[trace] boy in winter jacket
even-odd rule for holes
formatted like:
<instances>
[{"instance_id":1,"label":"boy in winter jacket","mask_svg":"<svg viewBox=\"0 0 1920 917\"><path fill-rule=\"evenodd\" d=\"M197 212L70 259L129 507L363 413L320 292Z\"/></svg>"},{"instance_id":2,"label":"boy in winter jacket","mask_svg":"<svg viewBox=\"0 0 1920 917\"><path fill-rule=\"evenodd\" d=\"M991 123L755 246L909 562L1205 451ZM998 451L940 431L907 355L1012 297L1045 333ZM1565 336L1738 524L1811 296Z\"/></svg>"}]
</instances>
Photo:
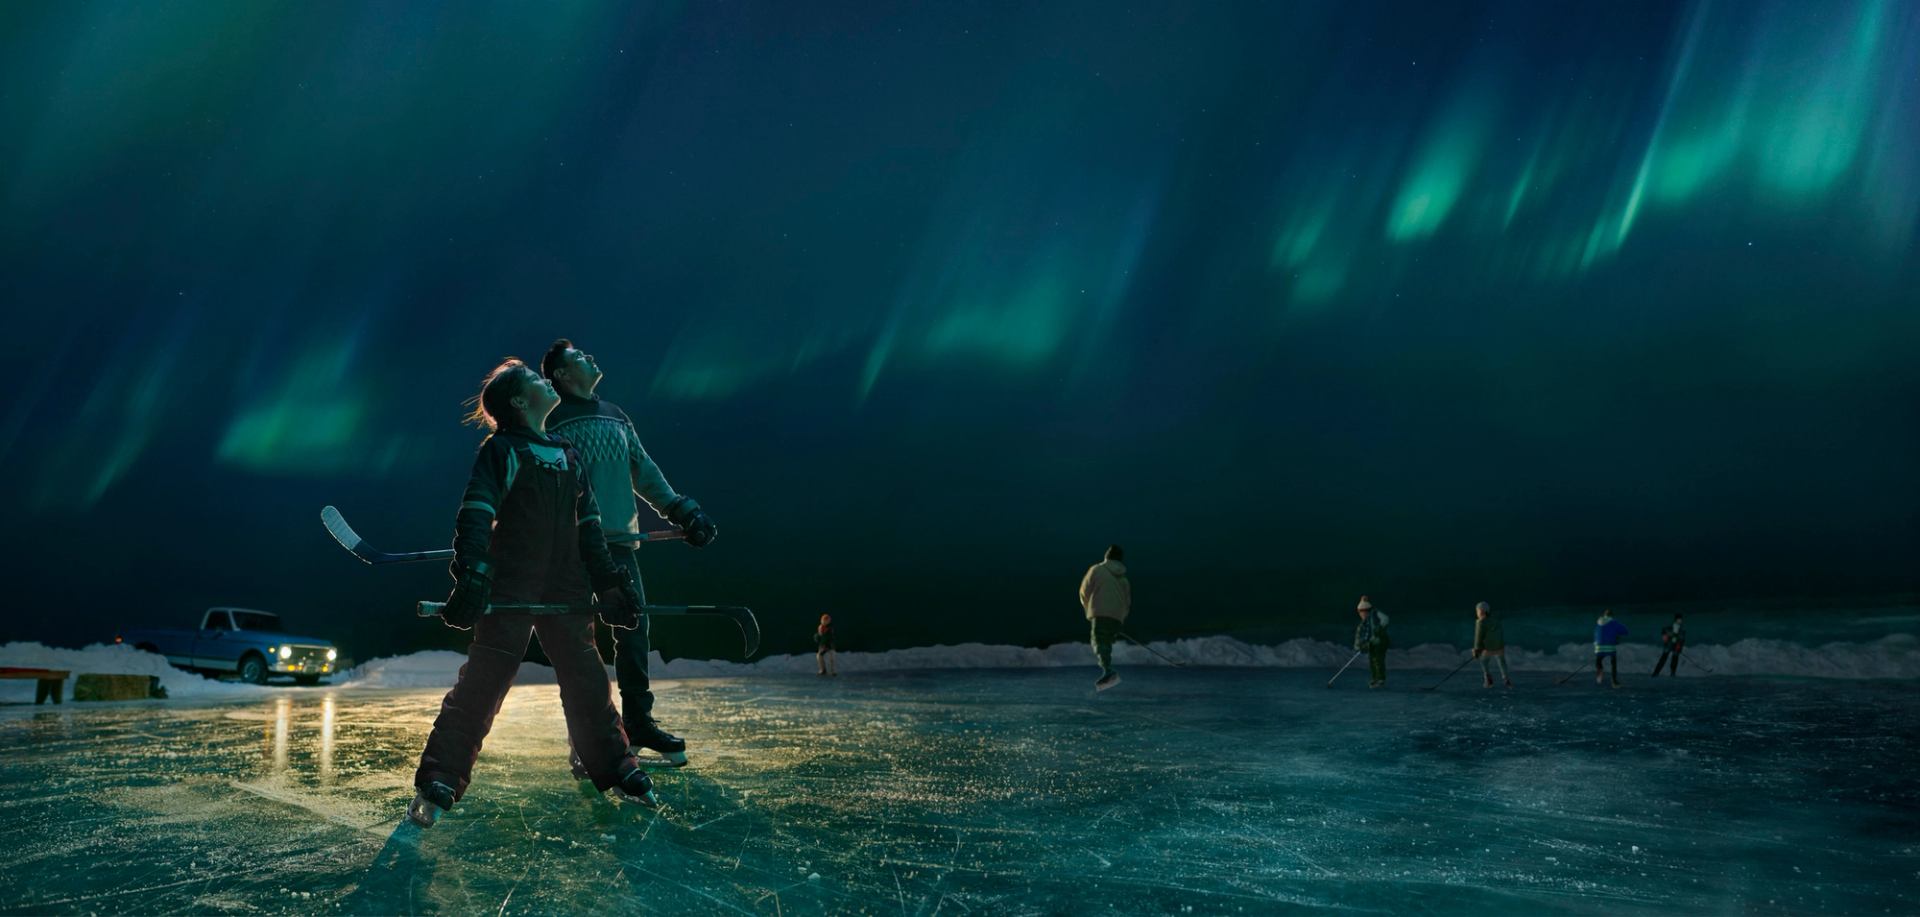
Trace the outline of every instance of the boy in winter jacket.
<instances>
[{"instance_id":1,"label":"boy in winter jacket","mask_svg":"<svg viewBox=\"0 0 1920 917\"><path fill-rule=\"evenodd\" d=\"M1483 601L1476 604L1476 621L1473 646L1473 657L1478 659L1482 668L1485 688L1495 687L1489 662L1497 662L1506 689L1513 687L1505 661L1505 649L1502 628L1499 619L1492 614L1488 603Z\"/></svg>"},{"instance_id":2,"label":"boy in winter jacket","mask_svg":"<svg viewBox=\"0 0 1920 917\"><path fill-rule=\"evenodd\" d=\"M1384 686L1386 678L1386 652L1390 645L1387 629L1388 617L1382 612L1375 611L1367 596L1362 595L1356 607L1356 612L1360 619L1355 633L1354 646L1356 651L1367 651L1369 659L1370 688L1379 688Z\"/></svg>"},{"instance_id":3,"label":"boy in winter jacket","mask_svg":"<svg viewBox=\"0 0 1920 917\"><path fill-rule=\"evenodd\" d=\"M1096 690L1104 690L1119 683L1120 679L1111 664L1112 645L1130 611L1131 589L1123 560L1124 552L1119 545L1110 545L1106 550L1103 561L1090 567L1084 576L1079 588L1079 599L1091 628L1091 643L1102 672L1095 684Z\"/></svg>"},{"instance_id":4,"label":"boy in winter jacket","mask_svg":"<svg viewBox=\"0 0 1920 917\"><path fill-rule=\"evenodd\" d=\"M1612 617L1610 608L1597 619L1594 633L1596 684L1603 684L1603 669L1610 664L1613 687L1619 687L1617 650L1620 638L1626 636L1628 632L1626 626Z\"/></svg>"}]
</instances>

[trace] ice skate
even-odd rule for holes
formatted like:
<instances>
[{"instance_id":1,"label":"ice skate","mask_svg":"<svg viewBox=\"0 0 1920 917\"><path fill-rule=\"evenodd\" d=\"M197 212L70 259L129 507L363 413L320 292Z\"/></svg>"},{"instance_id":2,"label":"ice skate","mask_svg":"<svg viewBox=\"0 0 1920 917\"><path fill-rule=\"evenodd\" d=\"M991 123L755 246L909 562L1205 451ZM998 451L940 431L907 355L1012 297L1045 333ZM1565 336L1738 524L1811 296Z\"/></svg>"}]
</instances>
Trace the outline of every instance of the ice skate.
<instances>
[{"instance_id":1,"label":"ice skate","mask_svg":"<svg viewBox=\"0 0 1920 917\"><path fill-rule=\"evenodd\" d=\"M438 818L451 808L454 803L454 790L445 784L436 781L418 790L417 794L406 810L408 819L423 829L432 828L437 822Z\"/></svg>"},{"instance_id":2,"label":"ice skate","mask_svg":"<svg viewBox=\"0 0 1920 917\"><path fill-rule=\"evenodd\" d=\"M1493 688L1495 685L1490 675L1485 675L1483 687L1489 689Z\"/></svg>"},{"instance_id":3,"label":"ice skate","mask_svg":"<svg viewBox=\"0 0 1920 917\"><path fill-rule=\"evenodd\" d=\"M636 803L651 809L662 808L662 802L655 793L650 779L643 769L636 767L626 773L620 783L608 790L608 795L617 800Z\"/></svg>"},{"instance_id":4,"label":"ice skate","mask_svg":"<svg viewBox=\"0 0 1920 917\"><path fill-rule=\"evenodd\" d=\"M636 756L642 766L678 768L686 765L685 741L660 729L652 717L646 717L629 724L630 752Z\"/></svg>"},{"instance_id":5,"label":"ice skate","mask_svg":"<svg viewBox=\"0 0 1920 917\"><path fill-rule=\"evenodd\" d=\"M1104 675L1095 682L1095 687L1096 691L1103 691L1115 686L1120 683L1121 679L1117 672L1110 672Z\"/></svg>"}]
</instances>

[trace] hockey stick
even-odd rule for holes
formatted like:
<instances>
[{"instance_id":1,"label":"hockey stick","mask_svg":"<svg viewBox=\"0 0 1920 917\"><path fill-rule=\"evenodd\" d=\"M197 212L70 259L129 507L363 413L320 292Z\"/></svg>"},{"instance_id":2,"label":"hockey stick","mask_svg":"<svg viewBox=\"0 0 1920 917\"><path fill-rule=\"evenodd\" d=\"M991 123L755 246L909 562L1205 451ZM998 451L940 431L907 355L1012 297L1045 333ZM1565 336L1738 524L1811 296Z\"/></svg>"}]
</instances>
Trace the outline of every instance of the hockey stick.
<instances>
[{"instance_id":1,"label":"hockey stick","mask_svg":"<svg viewBox=\"0 0 1920 917\"><path fill-rule=\"evenodd\" d=\"M1357 650L1326 684L1326 688L1331 688L1334 682L1355 661L1362 655L1364 651Z\"/></svg>"},{"instance_id":2,"label":"hockey stick","mask_svg":"<svg viewBox=\"0 0 1920 917\"><path fill-rule=\"evenodd\" d=\"M1554 684L1557 686L1565 683L1573 677L1585 671L1586 667L1583 662L1581 667L1559 678Z\"/></svg>"},{"instance_id":3,"label":"hockey stick","mask_svg":"<svg viewBox=\"0 0 1920 917\"><path fill-rule=\"evenodd\" d=\"M1684 656L1684 654L1679 655L1680 660L1703 670L1711 676L1715 672L1710 668L1689 658Z\"/></svg>"},{"instance_id":4,"label":"hockey stick","mask_svg":"<svg viewBox=\"0 0 1920 917\"><path fill-rule=\"evenodd\" d=\"M454 559L453 549L391 553L373 549L346 521L341 513L330 505L322 508L321 520L328 531L341 546L369 565L376 565ZM629 544L685 539L685 533L677 530L648 532L636 534L617 534L606 536L608 545Z\"/></svg>"},{"instance_id":5,"label":"hockey stick","mask_svg":"<svg viewBox=\"0 0 1920 917\"><path fill-rule=\"evenodd\" d=\"M760 642L760 630L756 619L751 610L743 606L687 605L648 605L642 607L642 614L654 616L718 616L730 619L741 631L745 649L744 658L749 659L757 652ZM581 609L564 604L516 603L495 603L488 607L486 614L560 615L585 613ZM416 604L416 615L423 618L437 616L445 606L445 602L421 601Z\"/></svg>"},{"instance_id":6,"label":"hockey stick","mask_svg":"<svg viewBox=\"0 0 1920 917\"><path fill-rule=\"evenodd\" d=\"M1122 631L1119 635L1130 642L1175 667L1185 667L1187 663L1176 661L1156 651Z\"/></svg>"},{"instance_id":7,"label":"hockey stick","mask_svg":"<svg viewBox=\"0 0 1920 917\"><path fill-rule=\"evenodd\" d=\"M1423 691L1434 691L1449 679L1472 662L1475 661L1475 657L1469 656L1469 658L1461 663L1458 667L1451 671L1438 682L1431 686L1420 689Z\"/></svg>"}]
</instances>

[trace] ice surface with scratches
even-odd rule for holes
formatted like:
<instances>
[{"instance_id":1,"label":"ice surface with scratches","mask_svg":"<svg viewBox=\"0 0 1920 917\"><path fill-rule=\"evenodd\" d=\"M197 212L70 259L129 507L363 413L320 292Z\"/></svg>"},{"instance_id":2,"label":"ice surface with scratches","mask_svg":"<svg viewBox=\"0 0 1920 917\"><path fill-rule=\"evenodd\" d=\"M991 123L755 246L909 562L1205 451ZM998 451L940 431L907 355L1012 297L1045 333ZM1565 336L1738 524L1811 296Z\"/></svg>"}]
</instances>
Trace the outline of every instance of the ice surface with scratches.
<instances>
[{"instance_id":1,"label":"ice surface with scratches","mask_svg":"<svg viewBox=\"0 0 1920 917\"><path fill-rule=\"evenodd\" d=\"M1263 913L1293 909L1450 913L1913 913L1920 909L1920 800L1909 778L1920 722L1920 686L1908 681L1631 677L1624 691L1522 671L1514 691L1481 689L1477 671L1421 693L1442 671L1394 671L1386 691L1367 691L1361 678L1325 689L1325 670L1129 667L1121 688L1094 695L1089 666L665 680L659 686L662 723L689 738L692 766L657 776L671 810L659 814L585 795L568 775L555 689L528 683L509 694L464 800L431 832L402 822L413 767L440 700L436 688L271 688L164 701L0 707L0 806L6 809L7 868L0 871L0 910L42 913L820 913Z\"/></svg>"}]
</instances>

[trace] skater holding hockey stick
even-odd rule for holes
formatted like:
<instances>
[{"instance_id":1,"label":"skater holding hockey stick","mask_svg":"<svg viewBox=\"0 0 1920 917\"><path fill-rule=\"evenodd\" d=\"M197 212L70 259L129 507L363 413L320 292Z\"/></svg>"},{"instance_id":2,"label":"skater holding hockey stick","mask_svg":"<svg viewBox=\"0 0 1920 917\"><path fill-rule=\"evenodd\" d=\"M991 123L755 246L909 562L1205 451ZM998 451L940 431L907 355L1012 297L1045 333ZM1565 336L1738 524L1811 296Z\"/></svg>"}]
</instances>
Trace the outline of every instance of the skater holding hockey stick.
<instances>
[{"instance_id":1,"label":"skater holding hockey stick","mask_svg":"<svg viewBox=\"0 0 1920 917\"><path fill-rule=\"evenodd\" d=\"M1101 562L1090 567L1084 575L1079 588L1079 599L1091 631L1090 641L1102 674L1095 684L1095 690L1103 691L1120 683L1120 678L1111 663L1112 646L1130 610L1131 588L1123 561L1124 553L1120 545L1109 545Z\"/></svg>"},{"instance_id":2,"label":"skater holding hockey stick","mask_svg":"<svg viewBox=\"0 0 1920 917\"><path fill-rule=\"evenodd\" d=\"M446 695L414 775L418 794L407 810L411 821L429 828L466 793L478 753L536 630L555 670L569 736L597 790L657 807L650 780L631 755L594 642L593 603L596 595L611 624L637 617L640 603L634 584L608 553L594 496L576 451L567 441L545 433L544 422L559 400L552 386L520 361L509 359L487 374L470 420L492 430L480 448L456 518L454 589L440 614L448 625L474 633L456 684ZM494 604L548 603L577 608L579 613L547 616L487 613Z\"/></svg>"},{"instance_id":3,"label":"skater holding hockey stick","mask_svg":"<svg viewBox=\"0 0 1920 917\"><path fill-rule=\"evenodd\" d=\"M693 498L676 493L642 445L632 421L622 409L594 393L604 376L593 357L564 338L554 341L542 361L542 372L562 398L549 420L550 429L574 443L585 461L585 472L601 505L601 526L608 537L639 533L637 496L659 516L684 531L687 544L698 549L712 542L718 531L713 521ZM649 677L650 619L642 613L630 629L618 628L614 631L615 668L625 729L637 748L657 753L662 764L679 767L686 763L685 741L661 729L653 718L654 698ZM613 560L628 573L643 605L645 593L638 562L637 546L612 548Z\"/></svg>"},{"instance_id":4,"label":"skater holding hockey stick","mask_svg":"<svg viewBox=\"0 0 1920 917\"><path fill-rule=\"evenodd\" d=\"M1368 596L1362 595L1356 606L1356 613L1359 619L1354 638L1354 649L1358 652L1364 651L1368 655L1370 676L1369 688L1377 689L1386 686L1386 656L1390 643L1387 628L1389 620L1384 612L1376 612Z\"/></svg>"},{"instance_id":5,"label":"skater holding hockey stick","mask_svg":"<svg viewBox=\"0 0 1920 917\"><path fill-rule=\"evenodd\" d=\"M1669 672L1671 677L1677 677L1677 669L1685 646L1686 638L1683 613L1676 612L1671 624L1662 627L1661 635L1662 652L1653 669L1652 676L1657 677L1660 673L1662 668L1670 665Z\"/></svg>"},{"instance_id":6,"label":"skater holding hockey stick","mask_svg":"<svg viewBox=\"0 0 1920 917\"><path fill-rule=\"evenodd\" d=\"M1596 685L1604 685L1606 666L1611 665L1611 683L1614 688L1622 687L1618 672L1618 645L1621 638L1628 635L1627 627L1613 617L1610 609L1606 609L1596 621L1594 633L1594 668Z\"/></svg>"},{"instance_id":7,"label":"skater holding hockey stick","mask_svg":"<svg viewBox=\"0 0 1920 917\"><path fill-rule=\"evenodd\" d=\"M1505 643L1500 619L1493 614L1489 603L1482 601L1475 605L1476 620L1472 656L1479 661L1483 672L1483 688L1494 688L1492 665L1497 664L1505 688L1511 689L1513 685L1507 668Z\"/></svg>"}]
</instances>

